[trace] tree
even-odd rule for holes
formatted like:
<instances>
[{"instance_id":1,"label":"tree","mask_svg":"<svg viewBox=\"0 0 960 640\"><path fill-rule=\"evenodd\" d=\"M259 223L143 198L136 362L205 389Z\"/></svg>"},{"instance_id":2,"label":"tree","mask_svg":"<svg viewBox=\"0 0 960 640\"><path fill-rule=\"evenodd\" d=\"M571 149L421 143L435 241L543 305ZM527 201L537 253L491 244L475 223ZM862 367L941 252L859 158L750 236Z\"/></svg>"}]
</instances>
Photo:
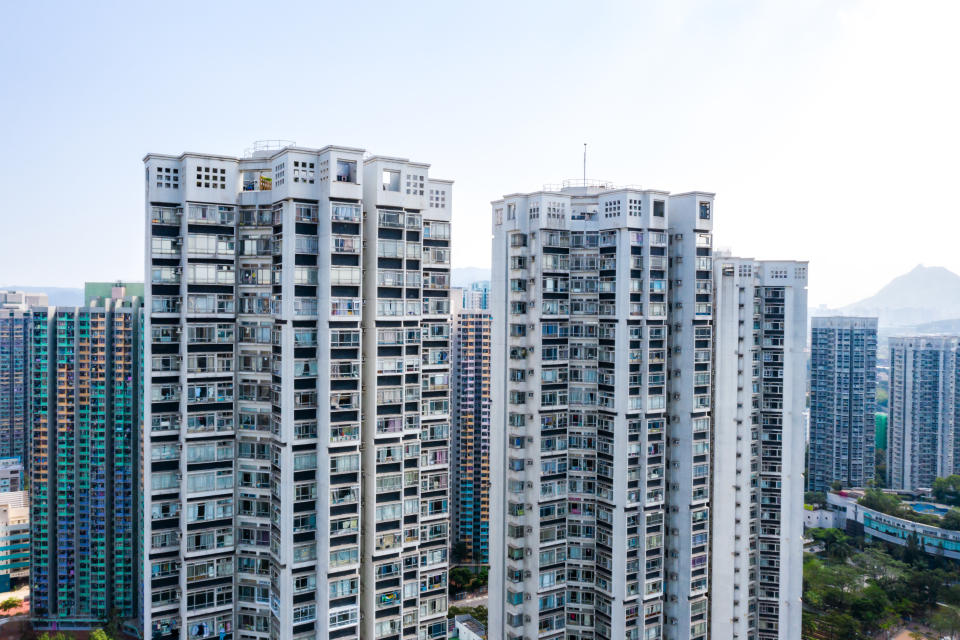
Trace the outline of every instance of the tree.
<instances>
[{"instance_id":1,"label":"tree","mask_svg":"<svg viewBox=\"0 0 960 640\"><path fill-rule=\"evenodd\" d=\"M817 506L821 506L826 505L827 501L826 494L822 492L804 492L804 503Z\"/></svg>"},{"instance_id":2,"label":"tree","mask_svg":"<svg viewBox=\"0 0 960 640\"><path fill-rule=\"evenodd\" d=\"M947 606L941 606L933 615L930 620L931 626L942 635L947 635L951 637L955 637L958 630L960 630L960 613L957 609Z\"/></svg>"},{"instance_id":3,"label":"tree","mask_svg":"<svg viewBox=\"0 0 960 640\"><path fill-rule=\"evenodd\" d=\"M89 635L89 640L112 640L110 636L102 629L96 629Z\"/></svg>"},{"instance_id":4,"label":"tree","mask_svg":"<svg viewBox=\"0 0 960 640\"><path fill-rule=\"evenodd\" d=\"M951 508L942 516L940 524L942 528L953 530L960 530L960 509Z\"/></svg>"},{"instance_id":5,"label":"tree","mask_svg":"<svg viewBox=\"0 0 960 640\"><path fill-rule=\"evenodd\" d=\"M454 618L458 615L470 615L485 626L488 624L488 610L486 606L468 607L453 606L453 605L448 608L448 619Z\"/></svg>"},{"instance_id":6,"label":"tree","mask_svg":"<svg viewBox=\"0 0 960 640\"><path fill-rule=\"evenodd\" d=\"M0 611L7 612L20 607L24 603L21 599L14 597L10 597L0 602Z\"/></svg>"},{"instance_id":7,"label":"tree","mask_svg":"<svg viewBox=\"0 0 960 640\"><path fill-rule=\"evenodd\" d=\"M813 539L824 544L825 551L830 558L837 560L845 560L855 551L851 543L852 539L839 529L833 528L827 528L825 529L813 529L810 533Z\"/></svg>"},{"instance_id":8,"label":"tree","mask_svg":"<svg viewBox=\"0 0 960 640\"><path fill-rule=\"evenodd\" d=\"M43 632L38 638L38 640L75 640L73 636L60 631L51 633L49 632Z\"/></svg>"},{"instance_id":9,"label":"tree","mask_svg":"<svg viewBox=\"0 0 960 640\"><path fill-rule=\"evenodd\" d=\"M937 478L933 481L932 492L935 498L939 501L954 505L960 505L960 475L950 475L949 477Z\"/></svg>"},{"instance_id":10,"label":"tree","mask_svg":"<svg viewBox=\"0 0 960 640\"><path fill-rule=\"evenodd\" d=\"M467 569L463 567L457 567L449 571L449 580L451 593L462 591L467 589L473 579L473 574Z\"/></svg>"}]
</instances>

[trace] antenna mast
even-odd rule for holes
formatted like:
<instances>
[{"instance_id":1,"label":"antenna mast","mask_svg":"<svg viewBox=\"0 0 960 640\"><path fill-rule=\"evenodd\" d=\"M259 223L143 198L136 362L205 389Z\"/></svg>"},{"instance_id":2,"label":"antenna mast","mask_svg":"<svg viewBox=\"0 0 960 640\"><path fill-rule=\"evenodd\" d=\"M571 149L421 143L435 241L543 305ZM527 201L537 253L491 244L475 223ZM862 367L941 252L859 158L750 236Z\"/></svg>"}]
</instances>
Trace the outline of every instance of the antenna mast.
<instances>
[{"instance_id":1,"label":"antenna mast","mask_svg":"<svg viewBox=\"0 0 960 640\"><path fill-rule=\"evenodd\" d=\"M586 185L586 159L587 147L587 143L584 143L583 162L583 177L584 185Z\"/></svg>"}]
</instances>

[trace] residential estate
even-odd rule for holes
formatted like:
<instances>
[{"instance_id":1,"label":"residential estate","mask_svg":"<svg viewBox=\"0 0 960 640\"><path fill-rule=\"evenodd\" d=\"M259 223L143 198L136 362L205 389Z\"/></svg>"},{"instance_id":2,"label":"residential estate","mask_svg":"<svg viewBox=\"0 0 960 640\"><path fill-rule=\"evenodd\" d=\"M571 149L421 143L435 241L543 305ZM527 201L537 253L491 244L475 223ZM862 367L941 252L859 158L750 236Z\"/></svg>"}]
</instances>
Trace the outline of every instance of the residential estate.
<instances>
[{"instance_id":1,"label":"residential estate","mask_svg":"<svg viewBox=\"0 0 960 640\"><path fill-rule=\"evenodd\" d=\"M490 628L503 630L505 639L677 638L727 637L731 632L764 639L800 636L801 535L791 536L788 527L802 522L803 460L803 350L806 328L806 262L755 262L713 255L713 193L628 189L591 181L570 181L535 192L510 194L492 203L494 244L491 295L493 330L491 446L491 511L504 517L491 521Z\"/></svg>"}]
</instances>

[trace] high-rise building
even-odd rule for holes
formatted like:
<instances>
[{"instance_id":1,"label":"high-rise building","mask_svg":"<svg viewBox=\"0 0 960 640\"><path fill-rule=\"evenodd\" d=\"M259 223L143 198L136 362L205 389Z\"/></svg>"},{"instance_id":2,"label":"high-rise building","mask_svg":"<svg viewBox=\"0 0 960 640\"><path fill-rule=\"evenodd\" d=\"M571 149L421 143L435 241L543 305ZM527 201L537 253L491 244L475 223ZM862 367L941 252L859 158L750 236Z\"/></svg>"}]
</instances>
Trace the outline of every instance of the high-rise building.
<instances>
[{"instance_id":1,"label":"high-rise building","mask_svg":"<svg viewBox=\"0 0 960 640\"><path fill-rule=\"evenodd\" d=\"M478 281L470 284L470 287L464 290L464 296L463 305L465 309L485 310L489 309L490 281Z\"/></svg>"},{"instance_id":2,"label":"high-rise building","mask_svg":"<svg viewBox=\"0 0 960 640\"><path fill-rule=\"evenodd\" d=\"M809 466L807 477L808 491L827 491L836 481L845 487L864 487L874 479L874 451L877 332L877 318L845 317L813 317L811 333Z\"/></svg>"},{"instance_id":3,"label":"high-rise building","mask_svg":"<svg viewBox=\"0 0 960 640\"><path fill-rule=\"evenodd\" d=\"M887 439L887 474L889 486L894 489L913 490L932 487L933 479L960 472L960 445L957 430L960 425L960 399L957 394L960 383L960 336L911 336L890 338L890 385Z\"/></svg>"},{"instance_id":4,"label":"high-rise building","mask_svg":"<svg viewBox=\"0 0 960 640\"><path fill-rule=\"evenodd\" d=\"M28 354L29 312L31 305L47 303L46 294L33 294L15 291L0 291L0 458L15 457L26 463L28 448L28 395L27 381L29 362Z\"/></svg>"},{"instance_id":5,"label":"high-rise building","mask_svg":"<svg viewBox=\"0 0 960 640\"><path fill-rule=\"evenodd\" d=\"M488 537L490 516L489 499L490 395L491 317L489 313L480 309L464 308L454 300L453 311L453 339L452 370L453 388L452 483L455 489L453 500L453 546L463 545L464 556L458 560L461 564L486 565L489 561Z\"/></svg>"},{"instance_id":6,"label":"high-rise building","mask_svg":"<svg viewBox=\"0 0 960 640\"><path fill-rule=\"evenodd\" d=\"M318 150L281 144L256 147L244 158L199 154L147 155L147 319L144 494L146 526L144 617L152 638L175 638L188 628L192 638L261 639L342 638L426 639L445 637L449 534L450 342L450 182L428 177L429 166L397 158L365 157L362 149L329 146Z\"/></svg>"},{"instance_id":7,"label":"high-rise building","mask_svg":"<svg viewBox=\"0 0 960 640\"><path fill-rule=\"evenodd\" d=\"M493 315L491 453L491 522L490 629L503 629L503 638L704 638L708 636L712 323L712 193L675 194L588 183L568 183L564 187L508 196L493 203L494 250L491 307Z\"/></svg>"},{"instance_id":8,"label":"high-rise building","mask_svg":"<svg viewBox=\"0 0 960 640\"><path fill-rule=\"evenodd\" d=\"M712 227L713 194L701 192L678 194L577 181L539 192L511 195L493 203L491 511L490 554L490 629L503 629L504 638L665 638L691 640L718 637L778 638L799 634L801 526L788 531L802 512L805 368L806 263L757 261L720 257L714 266ZM727 288L716 298L715 281Z\"/></svg>"},{"instance_id":9,"label":"high-rise building","mask_svg":"<svg viewBox=\"0 0 960 640\"><path fill-rule=\"evenodd\" d=\"M139 531L140 333L142 303L136 298L95 300L85 307L36 307L30 312L31 463L30 467L31 547L31 618L36 628L88 628L104 625L115 613L122 619L137 618L140 575L137 548Z\"/></svg>"},{"instance_id":10,"label":"high-rise building","mask_svg":"<svg viewBox=\"0 0 960 640\"><path fill-rule=\"evenodd\" d=\"M801 262L761 261L717 255L715 259L715 332L712 536L711 570L714 589L711 598L711 638L734 638L768 640L800 638L801 624L803 503L805 430L804 423L806 364L807 263Z\"/></svg>"}]
</instances>

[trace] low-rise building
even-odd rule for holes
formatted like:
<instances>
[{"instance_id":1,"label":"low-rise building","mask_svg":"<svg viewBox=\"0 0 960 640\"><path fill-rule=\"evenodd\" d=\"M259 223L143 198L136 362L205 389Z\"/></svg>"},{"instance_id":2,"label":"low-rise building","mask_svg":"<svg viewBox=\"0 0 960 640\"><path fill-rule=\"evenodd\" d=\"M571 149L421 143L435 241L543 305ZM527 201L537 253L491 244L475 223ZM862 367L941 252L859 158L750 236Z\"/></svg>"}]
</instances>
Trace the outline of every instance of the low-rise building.
<instances>
[{"instance_id":1,"label":"low-rise building","mask_svg":"<svg viewBox=\"0 0 960 640\"><path fill-rule=\"evenodd\" d=\"M29 576L30 542L28 494L24 491L0 492L0 592L10 591L13 582L17 580L26 580Z\"/></svg>"},{"instance_id":2,"label":"low-rise building","mask_svg":"<svg viewBox=\"0 0 960 640\"><path fill-rule=\"evenodd\" d=\"M455 626L455 637L459 640L487 640L487 634L486 627L472 616L468 614L456 615L454 620Z\"/></svg>"},{"instance_id":3,"label":"low-rise building","mask_svg":"<svg viewBox=\"0 0 960 640\"><path fill-rule=\"evenodd\" d=\"M960 531L945 529L893 516L861 505L858 501L863 495L863 491L854 490L827 494L828 506L836 515L835 526L857 535L863 535L866 541L879 540L905 547L912 537L926 553L945 556L960 561ZM940 515L945 514L949 507L924 502L907 504L918 513Z\"/></svg>"},{"instance_id":4,"label":"low-rise building","mask_svg":"<svg viewBox=\"0 0 960 640\"><path fill-rule=\"evenodd\" d=\"M804 514L804 529L817 528L832 528L836 526L836 512L830 509L820 508L813 508L809 505L805 505Z\"/></svg>"},{"instance_id":5,"label":"low-rise building","mask_svg":"<svg viewBox=\"0 0 960 640\"><path fill-rule=\"evenodd\" d=\"M23 462L17 457L0 458L0 493L11 492L20 492L23 488L23 475L24 469Z\"/></svg>"}]
</instances>

